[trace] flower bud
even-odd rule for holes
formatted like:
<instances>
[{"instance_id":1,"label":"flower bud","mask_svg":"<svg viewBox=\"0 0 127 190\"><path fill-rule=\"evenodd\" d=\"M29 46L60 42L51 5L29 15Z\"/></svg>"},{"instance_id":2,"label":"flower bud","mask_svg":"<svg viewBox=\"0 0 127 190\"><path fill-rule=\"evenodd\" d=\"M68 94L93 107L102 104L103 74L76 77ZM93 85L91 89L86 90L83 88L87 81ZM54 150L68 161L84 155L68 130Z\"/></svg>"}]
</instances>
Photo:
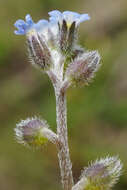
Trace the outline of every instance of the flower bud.
<instances>
[{"instance_id":1,"label":"flower bud","mask_svg":"<svg viewBox=\"0 0 127 190\"><path fill-rule=\"evenodd\" d=\"M93 51L91 52L87 52L83 54L81 54L76 58L74 60L68 67L66 71L66 76L70 82L74 85L82 84L87 85L89 85L88 84L94 76L95 72L97 71L100 66L99 61L100 63L100 56L98 52L97 51Z\"/></svg>"},{"instance_id":2,"label":"flower bud","mask_svg":"<svg viewBox=\"0 0 127 190\"><path fill-rule=\"evenodd\" d=\"M119 157L106 157L108 158L98 160L96 161L88 167L84 169L83 173L82 173L80 181L71 189L73 190L108 190L112 188L115 183L116 183L118 179L121 174L122 166L121 161L117 158Z\"/></svg>"},{"instance_id":3,"label":"flower bud","mask_svg":"<svg viewBox=\"0 0 127 190\"><path fill-rule=\"evenodd\" d=\"M48 124L43 120L41 120L35 117L35 118L23 120L19 123L16 126L15 130L16 134L16 138L19 143L22 144L34 147L39 147L45 144L49 141L53 142L51 143L56 143L57 141L57 135L48 128Z\"/></svg>"},{"instance_id":4,"label":"flower bud","mask_svg":"<svg viewBox=\"0 0 127 190\"><path fill-rule=\"evenodd\" d=\"M27 34L27 40L29 56L32 63L36 66L37 66L43 70L48 70L51 65L51 57L49 49L46 44L44 40L44 36L43 36L36 32L36 30L32 29L34 30L30 30Z\"/></svg>"}]
</instances>

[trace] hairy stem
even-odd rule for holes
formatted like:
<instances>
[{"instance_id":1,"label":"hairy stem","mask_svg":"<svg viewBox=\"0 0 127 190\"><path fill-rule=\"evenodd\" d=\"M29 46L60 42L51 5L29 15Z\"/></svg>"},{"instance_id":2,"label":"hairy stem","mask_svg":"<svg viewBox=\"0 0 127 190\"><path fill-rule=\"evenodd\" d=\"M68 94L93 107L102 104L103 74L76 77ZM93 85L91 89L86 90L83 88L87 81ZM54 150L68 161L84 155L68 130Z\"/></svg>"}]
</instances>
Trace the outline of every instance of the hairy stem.
<instances>
[{"instance_id":1,"label":"hairy stem","mask_svg":"<svg viewBox=\"0 0 127 190\"><path fill-rule=\"evenodd\" d=\"M60 143L60 145L58 149L58 155L60 168L61 174L62 183L63 187L64 190L71 190L73 185L72 167L71 161L70 159L68 143L67 125L67 116L66 101L66 97L65 92L62 92L59 87L55 89L56 101L56 105L57 123L57 133Z\"/></svg>"}]
</instances>

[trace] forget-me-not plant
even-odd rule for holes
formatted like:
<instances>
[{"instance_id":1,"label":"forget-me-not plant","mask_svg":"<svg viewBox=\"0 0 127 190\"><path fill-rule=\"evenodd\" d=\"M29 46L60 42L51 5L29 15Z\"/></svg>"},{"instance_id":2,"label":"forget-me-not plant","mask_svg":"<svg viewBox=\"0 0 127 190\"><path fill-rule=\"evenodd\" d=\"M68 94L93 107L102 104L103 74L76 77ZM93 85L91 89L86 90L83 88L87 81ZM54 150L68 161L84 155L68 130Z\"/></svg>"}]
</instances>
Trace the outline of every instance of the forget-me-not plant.
<instances>
[{"instance_id":1,"label":"forget-me-not plant","mask_svg":"<svg viewBox=\"0 0 127 190\"><path fill-rule=\"evenodd\" d=\"M29 55L32 64L38 67L42 71L48 75L53 85L56 97L56 109L57 131L56 133L51 130L46 121L36 117L26 119L17 124L15 129L16 135L18 142L27 146L32 147L40 147L49 141L55 144L57 148L58 152L58 157L61 175L62 186L64 190L109 190L115 184L121 173L122 165L118 157L108 157L96 161L89 166L83 170L82 174L78 182L74 185L72 170L72 164L70 158L68 143L67 124L66 92L68 88L72 86L87 85L90 83L100 66L100 56L98 51L87 51L78 45L77 39L78 39L77 35L79 26L82 22L89 20L90 18L88 14L80 14L75 12L67 11L61 12L56 10L49 12L49 20L45 20L43 19L35 23L32 19L30 15L26 15L25 21L23 20L17 20L14 25L18 29L14 31L16 35L25 35L26 37Z\"/></svg>"}]
</instances>

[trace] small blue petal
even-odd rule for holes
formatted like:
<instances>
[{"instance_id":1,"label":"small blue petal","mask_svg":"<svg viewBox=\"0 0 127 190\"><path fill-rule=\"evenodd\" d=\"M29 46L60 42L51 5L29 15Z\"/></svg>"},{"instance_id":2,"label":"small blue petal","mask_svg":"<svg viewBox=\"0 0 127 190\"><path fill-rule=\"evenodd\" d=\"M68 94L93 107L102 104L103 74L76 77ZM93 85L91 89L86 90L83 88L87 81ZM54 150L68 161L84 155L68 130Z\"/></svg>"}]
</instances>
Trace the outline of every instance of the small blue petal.
<instances>
[{"instance_id":1,"label":"small blue petal","mask_svg":"<svg viewBox=\"0 0 127 190\"><path fill-rule=\"evenodd\" d=\"M75 12L69 11L64 11L63 13L63 17L64 15L67 16L73 16L75 18L79 18L80 16L81 15Z\"/></svg>"},{"instance_id":2,"label":"small blue petal","mask_svg":"<svg viewBox=\"0 0 127 190\"><path fill-rule=\"evenodd\" d=\"M21 30L17 31L15 29L14 34L19 35L24 35L25 34L24 31Z\"/></svg>"},{"instance_id":3,"label":"small blue petal","mask_svg":"<svg viewBox=\"0 0 127 190\"><path fill-rule=\"evenodd\" d=\"M64 11L63 14L63 19L67 20L65 21L70 23L77 22L78 19L79 21L80 15L80 14L70 11Z\"/></svg>"},{"instance_id":4,"label":"small blue petal","mask_svg":"<svg viewBox=\"0 0 127 190\"><path fill-rule=\"evenodd\" d=\"M51 11L48 13L49 15L54 17L58 17L62 16L62 13L61 12L57 10L52 10L54 11Z\"/></svg>"},{"instance_id":5,"label":"small blue petal","mask_svg":"<svg viewBox=\"0 0 127 190\"><path fill-rule=\"evenodd\" d=\"M55 10L48 13L50 15L49 19L52 23L52 21L57 22L62 20L62 13L59 11L57 10Z\"/></svg>"},{"instance_id":6,"label":"small blue petal","mask_svg":"<svg viewBox=\"0 0 127 190\"><path fill-rule=\"evenodd\" d=\"M19 28L26 27L26 23L22 20L17 20L14 25L15 27Z\"/></svg>"},{"instance_id":7,"label":"small blue petal","mask_svg":"<svg viewBox=\"0 0 127 190\"><path fill-rule=\"evenodd\" d=\"M35 25L34 23L34 28L38 31L46 27L48 27L49 22L47 20L41 19L43 20L39 20Z\"/></svg>"},{"instance_id":8,"label":"small blue petal","mask_svg":"<svg viewBox=\"0 0 127 190\"><path fill-rule=\"evenodd\" d=\"M28 13L25 18L26 19L26 23L30 25L33 25L34 23L30 15Z\"/></svg>"},{"instance_id":9,"label":"small blue petal","mask_svg":"<svg viewBox=\"0 0 127 190\"><path fill-rule=\"evenodd\" d=\"M87 14L82 14L80 17L80 22L87 21L85 20L90 20L90 16Z\"/></svg>"}]
</instances>

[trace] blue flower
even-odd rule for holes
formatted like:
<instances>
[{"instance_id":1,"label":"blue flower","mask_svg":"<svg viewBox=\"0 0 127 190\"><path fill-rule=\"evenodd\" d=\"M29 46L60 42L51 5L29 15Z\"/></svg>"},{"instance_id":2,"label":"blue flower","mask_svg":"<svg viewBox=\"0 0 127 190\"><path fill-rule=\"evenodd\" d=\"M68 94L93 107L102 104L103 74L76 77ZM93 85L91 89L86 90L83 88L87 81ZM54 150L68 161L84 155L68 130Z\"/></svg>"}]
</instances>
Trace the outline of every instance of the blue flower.
<instances>
[{"instance_id":1,"label":"blue flower","mask_svg":"<svg viewBox=\"0 0 127 190\"><path fill-rule=\"evenodd\" d=\"M87 14L80 14L75 12L69 11L64 11L63 13L57 10L55 10L50 12L49 13L50 17L49 20L51 21L55 21L60 23L61 24L63 20L65 20L67 24L67 26L70 26L74 21L76 24L77 27L80 23L90 19L89 15Z\"/></svg>"},{"instance_id":2,"label":"blue flower","mask_svg":"<svg viewBox=\"0 0 127 190\"><path fill-rule=\"evenodd\" d=\"M34 24L34 23L30 15L28 15L30 14L26 15L25 20L26 18L26 23L25 21L20 19L16 21L14 25L18 30L15 30L14 33L18 35L25 35L28 31Z\"/></svg>"},{"instance_id":3,"label":"blue flower","mask_svg":"<svg viewBox=\"0 0 127 190\"><path fill-rule=\"evenodd\" d=\"M16 30L13 32L17 35L24 35L28 33L26 32L28 32L32 29L34 29L39 32L40 31L44 29L44 28L48 26L48 21L46 20L40 20L36 23L34 23L30 15L28 15L30 14L26 15L25 19L26 21L20 19L16 21L14 25L18 30Z\"/></svg>"},{"instance_id":4,"label":"blue flower","mask_svg":"<svg viewBox=\"0 0 127 190\"><path fill-rule=\"evenodd\" d=\"M26 33L30 31L28 30L34 29L39 32L43 32L43 29L50 27L51 31L53 26L53 29L55 25L56 29L58 26L58 21L61 25L62 23L62 21L65 20L67 24L68 28L74 21L77 27L81 22L91 19L90 18L88 14L81 14L74 12L68 11L64 11L63 13L57 10L55 10L50 12L49 11L50 18L49 16L49 21L43 19L38 21L37 23L34 23L30 15L28 14L26 15L25 20L25 21L20 19L16 21L14 25L18 30L16 30L13 32L17 35L23 35L28 34ZM55 33L57 33L57 29L56 31Z\"/></svg>"}]
</instances>

